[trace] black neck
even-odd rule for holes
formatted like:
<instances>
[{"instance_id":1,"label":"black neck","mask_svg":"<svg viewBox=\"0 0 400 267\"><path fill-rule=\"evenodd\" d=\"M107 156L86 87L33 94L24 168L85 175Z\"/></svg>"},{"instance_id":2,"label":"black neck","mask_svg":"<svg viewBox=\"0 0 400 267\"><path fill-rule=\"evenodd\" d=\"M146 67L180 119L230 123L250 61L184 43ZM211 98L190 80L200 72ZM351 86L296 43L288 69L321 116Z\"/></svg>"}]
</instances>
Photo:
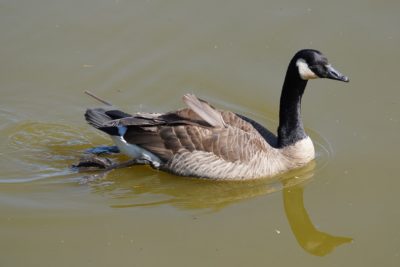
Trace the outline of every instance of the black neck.
<instances>
[{"instance_id":1,"label":"black neck","mask_svg":"<svg viewBox=\"0 0 400 267\"><path fill-rule=\"evenodd\" d=\"M280 101L279 126L278 129L278 146L283 147L291 145L304 138L307 137L303 125L301 118L301 100L307 81L300 78L297 68L293 60L289 65L286 75L282 90Z\"/></svg>"}]
</instances>

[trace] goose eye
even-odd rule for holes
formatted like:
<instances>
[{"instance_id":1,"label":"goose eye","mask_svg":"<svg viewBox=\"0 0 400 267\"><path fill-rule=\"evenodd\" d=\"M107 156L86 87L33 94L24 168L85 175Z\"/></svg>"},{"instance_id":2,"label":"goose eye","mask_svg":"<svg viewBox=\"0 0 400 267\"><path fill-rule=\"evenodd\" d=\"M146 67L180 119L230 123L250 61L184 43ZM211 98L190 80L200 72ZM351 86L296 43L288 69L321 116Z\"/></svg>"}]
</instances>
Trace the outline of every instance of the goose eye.
<instances>
[{"instance_id":1,"label":"goose eye","mask_svg":"<svg viewBox=\"0 0 400 267\"><path fill-rule=\"evenodd\" d=\"M316 65L312 65L308 67L314 72L318 70L318 66Z\"/></svg>"},{"instance_id":2,"label":"goose eye","mask_svg":"<svg viewBox=\"0 0 400 267\"><path fill-rule=\"evenodd\" d=\"M313 65L309 67L317 76L321 78L326 76L327 70L325 66L321 65Z\"/></svg>"}]
</instances>

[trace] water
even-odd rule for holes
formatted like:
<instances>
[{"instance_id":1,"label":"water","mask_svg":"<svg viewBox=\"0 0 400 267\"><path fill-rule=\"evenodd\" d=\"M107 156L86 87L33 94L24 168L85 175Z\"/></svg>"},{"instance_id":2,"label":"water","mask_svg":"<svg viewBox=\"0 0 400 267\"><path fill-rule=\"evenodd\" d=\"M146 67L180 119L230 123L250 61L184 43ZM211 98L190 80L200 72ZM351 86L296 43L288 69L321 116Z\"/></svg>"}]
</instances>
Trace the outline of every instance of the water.
<instances>
[{"instance_id":1,"label":"water","mask_svg":"<svg viewBox=\"0 0 400 267\"><path fill-rule=\"evenodd\" d=\"M0 266L292 266L398 266L400 259L398 176L399 93L397 80L400 4L396 1L375 2L369 1L252 1L125 1L121 0L85 1L5 1L0 2L0 93L0 237ZM107 138L85 124L83 114L86 107L95 107L97 103L83 94L83 90L90 90L127 111L168 111L182 106L181 95L190 91L218 106L250 116L272 129L276 129L280 89L287 64L294 52L302 48L315 48L324 52L336 68L350 77L350 84L318 80L309 83L303 102L303 117L308 132L316 144L317 160L307 167L273 179L242 183L213 182L180 178L144 167L135 167L114 171L87 183L86 173L77 173L70 167L87 148L110 143Z\"/></svg>"}]
</instances>

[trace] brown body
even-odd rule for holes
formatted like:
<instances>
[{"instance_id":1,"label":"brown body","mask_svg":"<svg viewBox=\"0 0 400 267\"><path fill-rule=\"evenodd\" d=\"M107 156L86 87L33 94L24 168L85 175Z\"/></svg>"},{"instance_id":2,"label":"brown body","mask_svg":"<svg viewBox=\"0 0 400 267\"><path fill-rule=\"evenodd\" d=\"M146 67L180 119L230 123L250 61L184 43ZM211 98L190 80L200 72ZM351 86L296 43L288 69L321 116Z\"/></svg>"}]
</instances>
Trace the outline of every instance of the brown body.
<instances>
[{"instance_id":1,"label":"brown body","mask_svg":"<svg viewBox=\"0 0 400 267\"><path fill-rule=\"evenodd\" d=\"M241 180L272 176L291 169L303 166L314 158L314 148L312 142L308 137L284 148L273 147L276 141L272 135L264 136L251 124L232 112L216 110L206 102L198 99L193 95L185 95L183 99L189 108L163 114L148 114L140 113L127 117L115 120L109 120L103 123L101 127L126 127L126 133L122 136L126 142L137 146L160 160L160 169L179 175L225 180ZM104 112L104 110L94 109L87 112Z\"/></svg>"}]
</instances>

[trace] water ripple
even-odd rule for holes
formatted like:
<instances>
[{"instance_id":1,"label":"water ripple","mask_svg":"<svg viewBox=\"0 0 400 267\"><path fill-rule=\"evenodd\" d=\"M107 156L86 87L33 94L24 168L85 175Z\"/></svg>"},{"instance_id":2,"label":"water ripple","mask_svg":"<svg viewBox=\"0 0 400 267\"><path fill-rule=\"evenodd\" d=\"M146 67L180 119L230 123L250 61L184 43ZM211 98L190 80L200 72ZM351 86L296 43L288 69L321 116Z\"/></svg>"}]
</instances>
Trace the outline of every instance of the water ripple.
<instances>
[{"instance_id":1,"label":"water ripple","mask_svg":"<svg viewBox=\"0 0 400 267\"><path fill-rule=\"evenodd\" d=\"M3 174L0 183L25 183L62 177L71 174L72 172L69 166L78 160L83 151L89 147L93 147L95 142L106 143L106 139L93 131L89 131L86 127L76 127L69 125L58 123L50 123L29 121L25 121L13 125L2 130L2 135L8 137L6 142L3 142L2 152L0 156L3 162L8 164L3 167Z\"/></svg>"}]
</instances>

